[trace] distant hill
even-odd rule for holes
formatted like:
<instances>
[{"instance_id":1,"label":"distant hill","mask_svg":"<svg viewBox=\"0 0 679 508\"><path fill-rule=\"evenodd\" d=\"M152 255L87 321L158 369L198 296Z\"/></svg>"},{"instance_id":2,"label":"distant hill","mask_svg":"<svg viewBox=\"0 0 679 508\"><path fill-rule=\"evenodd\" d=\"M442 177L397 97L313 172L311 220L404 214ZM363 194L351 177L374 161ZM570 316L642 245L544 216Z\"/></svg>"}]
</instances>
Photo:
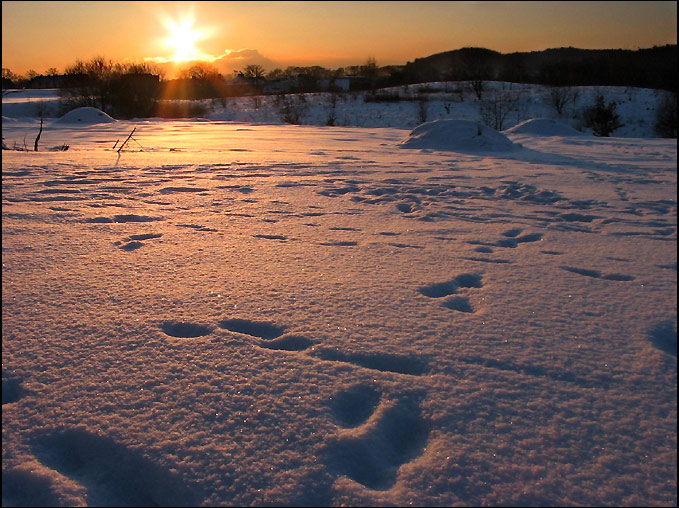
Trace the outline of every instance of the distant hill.
<instances>
[{"instance_id":1,"label":"distant hill","mask_svg":"<svg viewBox=\"0 0 679 508\"><path fill-rule=\"evenodd\" d=\"M402 71L409 82L422 82L444 80L464 80L479 79L542 84L547 85L630 86L677 91L677 45L665 45L646 49L630 50L616 49L596 50L580 49L571 47L504 54L484 48L468 47L436 54L407 63Z\"/></svg>"}]
</instances>

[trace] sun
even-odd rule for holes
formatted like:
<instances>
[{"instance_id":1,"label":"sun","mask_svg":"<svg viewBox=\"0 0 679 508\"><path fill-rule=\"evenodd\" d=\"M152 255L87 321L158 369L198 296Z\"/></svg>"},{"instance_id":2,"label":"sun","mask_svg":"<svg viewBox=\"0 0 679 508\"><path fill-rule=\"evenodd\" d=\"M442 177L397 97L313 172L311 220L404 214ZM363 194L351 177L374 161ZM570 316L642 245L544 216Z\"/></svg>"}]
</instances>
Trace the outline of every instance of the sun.
<instances>
[{"instance_id":1,"label":"sun","mask_svg":"<svg viewBox=\"0 0 679 508\"><path fill-rule=\"evenodd\" d=\"M196 46L196 42L204 38L204 34L199 30L193 28L193 19L187 18L177 22L169 19L166 24L170 34L166 40L166 44L174 49L175 53L172 57L172 61L179 62L188 61L200 59L201 54Z\"/></svg>"}]
</instances>

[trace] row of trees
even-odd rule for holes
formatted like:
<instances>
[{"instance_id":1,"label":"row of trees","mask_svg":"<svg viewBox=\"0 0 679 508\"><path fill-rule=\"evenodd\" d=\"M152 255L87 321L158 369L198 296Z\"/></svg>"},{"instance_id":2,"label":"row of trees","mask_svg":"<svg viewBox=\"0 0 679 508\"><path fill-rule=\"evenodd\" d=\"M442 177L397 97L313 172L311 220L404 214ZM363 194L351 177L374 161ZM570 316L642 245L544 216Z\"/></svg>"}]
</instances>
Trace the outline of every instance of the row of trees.
<instances>
[{"instance_id":1,"label":"row of trees","mask_svg":"<svg viewBox=\"0 0 679 508\"><path fill-rule=\"evenodd\" d=\"M330 69L320 66L289 66L284 69L278 68L267 71L262 65L256 64L247 65L243 69L234 71L234 75L241 75L246 78L273 81L293 77L306 76L312 81L317 81L325 79L337 79L349 76L361 76L369 79L386 78L390 76L398 66L379 67L374 57L370 57L364 64ZM64 74L68 75L91 74L101 75L113 73L125 74L132 73L150 73L158 75L161 81L165 81L165 73L161 68L155 65L146 63L136 64L125 64L115 63L102 57L96 57L89 61L76 61L76 63L65 68ZM176 79L189 79L206 81L231 79L235 76L224 75L213 65L206 62L196 62L179 71ZM30 87L32 81L39 77L60 76L59 71L53 67L41 74L31 69L25 75L20 75L13 72L8 68L2 68L3 83L19 88Z\"/></svg>"},{"instance_id":2,"label":"row of trees","mask_svg":"<svg viewBox=\"0 0 679 508\"><path fill-rule=\"evenodd\" d=\"M441 53L407 63L403 69L403 79L409 82L418 82L472 80L492 80L521 83L533 83L554 86L632 86L677 91L677 44L634 50L587 50L569 47L541 51L504 54L484 48L470 47Z\"/></svg>"},{"instance_id":3,"label":"row of trees","mask_svg":"<svg viewBox=\"0 0 679 508\"><path fill-rule=\"evenodd\" d=\"M331 69L318 66L277 68L268 71L260 65L249 65L240 71L245 78L275 80L291 76L303 76L309 84L325 79L335 79L347 76L361 76L367 79L373 88L436 81L470 81L480 99L484 81L493 80L521 83L535 83L553 86L603 85L644 87L677 91L677 44L636 50L586 50L574 48L560 48L541 51L505 54L484 48L469 47L437 54L398 66L378 66L374 57L368 58L363 64ZM224 78L214 66L204 63L184 69L180 74L179 79L215 80ZM16 86L24 86L39 74L32 70L22 77L3 67L3 89L6 83L12 83ZM57 73L56 68L50 68L43 75L53 75ZM75 66L88 66L89 62L79 62ZM154 71L163 78L160 69Z\"/></svg>"},{"instance_id":4,"label":"row of trees","mask_svg":"<svg viewBox=\"0 0 679 508\"><path fill-rule=\"evenodd\" d=\"M381 80L393 78L393 74L378 66L374 58L369 58L364 65L332 70L317 66L277 69L267 72L261 65L249 65L236 73L246 79L243 85L227 86L225 77L212 65L204 62L191 65L181 71L176 79L164 81L162 69L150 64L120 64L99 56L87 61L77 61L65 69L66 87L61 90L65 111L78 107L87 106L95 107L117 118L160 116L175 117L197 113L186 105L172 104L158 99L202 99L257 94L260 90L247 83L272 81L294 76L298 85L298 92L315 92L321 79L335 79L350 75L362 75L373 88L373 93L366 96L366 101L386 101L405 100L399 94L374 93ZM479 104L482 120L495 129L502 130L509 114L515 110L519 102L514 94L504 90L500 93L487 91L483 64L487 49L457 54L467 84ZM607 136L620 126L614 103L606 103L601 97L583 116L586 125L593 128L596 135ZM677 110L676 93L669 93L666 100L659 105L658 134L676 138ZM560 117L568 104L576 104L578 90L574 86L551 86L549 90L549 100ZM426 121L428 103L423 96L418 96L420 121ZM294 106L284 104L285 117L294 119ZM3 69L3 79L17 78L7 69ZM462 100L464 94L459 81L456 92ZM56 69L49 69L47 76L59 76Z\"/></svg>"},{"instance_id":5,"label":"row of trees","mask_svg":"<svg viewBox=\"0 0 679 508\"><path fill-rule=\"evenodd\" d=\"M115 117L121 118L146 117L154 114L160 91L160 82L161 70L152 64L144 63L120 64L101 57L95 57L88 61L79 60L64 70L70 86L61 89L61 96L67 109L87 106L97 108Z\"/></svg>"}]
</instances>

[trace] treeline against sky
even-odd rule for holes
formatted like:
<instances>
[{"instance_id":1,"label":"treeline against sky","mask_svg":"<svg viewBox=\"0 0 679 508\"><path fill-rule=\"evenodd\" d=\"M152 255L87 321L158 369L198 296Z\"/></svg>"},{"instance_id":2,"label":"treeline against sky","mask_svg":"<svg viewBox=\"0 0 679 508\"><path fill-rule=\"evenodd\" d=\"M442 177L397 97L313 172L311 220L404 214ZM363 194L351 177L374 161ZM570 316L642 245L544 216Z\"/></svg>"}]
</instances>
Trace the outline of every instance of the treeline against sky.
<instances>
[{"instance_id":1,"label":"treeline against sky","mask_svg":"<svg viewBox=\"0 0 679 508\"><path fill-rule=\"evenodd\" d=\"M162 70L151 64L121 64L97 56L88 61L77 61L60 74L53 67L44 76L31 71L28 76L18 76L3 67L3 89L16 87L45 88L60 88L65 111L82 106L96 107L118 118L158 116L165 117L192 116L199 111L175 111L170 108L191 108L191 104L170 104L168 100L212 99L247 95L372 90L409 84L442 81L468 81L475 90L481 91L483 81L498 81L541 84L553 87L590 86L622 86L662 89L677 93L677 45L668 45L636 50L585 50L573 48L559 48L536 52L504 54L483 48L465 48L437 54L398 66L378 66L375 58L368 58L365 64L336 69L328 69L318 66L265 70L261 65L249 65L236 74L224 76L211 64L200 62L190 64L174 79L164 79ZM343 87L336 84L344 78Z\"/></svg>"},{"instance_id":2,"label":"treeline against sky","mask_svg":"<svg viewBox=\"0 0 679 508\"><path fill-rule=\"evenodd\" d=\"M553 86L626 86L677 91L677 45L665 45L646 49L630 50L615 49L607 50L588 50L569 47L530 52L504 54L483 48L464 48L437 54L407 63L403 70L403 80L411 82L448 81L479 79L521 83L532 83Z\"/></svg>"}]
</instances>

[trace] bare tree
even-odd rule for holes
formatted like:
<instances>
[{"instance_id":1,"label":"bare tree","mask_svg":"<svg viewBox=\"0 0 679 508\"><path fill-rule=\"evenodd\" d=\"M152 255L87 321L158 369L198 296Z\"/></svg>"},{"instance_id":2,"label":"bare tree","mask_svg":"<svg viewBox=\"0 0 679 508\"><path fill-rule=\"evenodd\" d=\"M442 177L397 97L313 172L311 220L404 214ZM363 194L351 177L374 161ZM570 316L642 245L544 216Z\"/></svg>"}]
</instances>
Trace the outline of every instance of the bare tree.
<instances>
[{"instance_id":1,"label":"bare tree","mask_svg":"<svg viewBox=\"0 0 679 508\"><path fill-rule=\"evenodd\" d=\"M7 79L12 81L16 81L19 77L16 73L12 72L9 68L2 68L2 77L3 79Z\"/></svg>"},{"instance_id":2,"label":"bare tree","mask_svg":"<svg viewBox=\"0 0 679 508\"><path fill-rule=\"evenodd\" d=\"M204 62L200 62L180 71L179 76L180 78L204 81L208 81L212 79L220 79L222 76L214 65Z\"/></svg>"},{"instance_id":3,"label":"bare tree","mask_svg":"<svg viewBox=\"0 0 679 508\"><path fill-rule=\"evenodd\" d=\"M677 93L669 92L664 92L658 102L656 109L656 120L655 129L657 134L662 137L669 138L677 138Z\"/></svg>"},{"instance_id":4,"label":"bare tree","mask_svg":"<svg viewBox=\"0 0 679 508\"><path fill-rule=\"evenodd\" d=\"M561 87L553 86L549 88L549 99L550 103L555 109L558 115L561 116L566 106L575 100L575 94L572 87L568 86Z\"/></svg>"},{"instance_id":5,"label":"bare tree","mask_svg":"<svg viewBox=\"0 0 679 508\"><path fill-rule=\"evenodd\" d=\"M75 107L86 106L94 107L108 113L112 113L112 81L114 70L114 65L112 61L106 59L102 56L97 56L86 62L77 59L74 65L66 67L65 73L73 78L79 77L77 85L74 89L63 90L69 100L70 105Z\"/></svg>"},{"instance_id":6,"label":"bare tree","mask_svg":"<svg viewBox=\"0 0 679 508\"><path fill-rule=\"evenodd\" d=\"M266 78L270 80L274 80L281 79L285 77L285 74L283 70L279 68L275 68L267 73Z\"/></svg>"},{"instance_id":7,"label":"bare tree","mask_svg":"<svg viewBox=\"0 0 679 508\"><path fill-rule=\"evenodd\" d=\"M87 61L76 60L75 64L65 67L65 73L70 87L60 89L61 103L64 112L79 107L87 106L97 108L113 116L147 116L153 113L157 104L160 73L155 65L146 63L116 63L103 57L99 56Z\"/></svg>"},{"instance_id":8,"label":"bare tree","mask_svg":"<svg viewBox=\"0 0 679 508\"><path fill-rule=\"evenodd\" d=\"M505 122L510 113L516 110L519 103L519 97L511 91L506 90L502 90L493 93L480 103L480 111L481 121L486 125L496 130L500 131L504 129Z\"/></svg>"},{"instance_id":9,"label":"bare tree","mask_svg":"<svg viewBox=\"0 0 679 508\"><path fill-rule=\"evenodd\" d=\"M377 76L378 68L376 60L374 57L369 57L366 61L360 68L359 73L364 76L368 78L373 79Z\"/></svg>"},{"instance_id":10,"label":"bare tree","mask_svg":"<svg viewBox=\"0 0 679 508\"><path fill-rule=\"evenodd\" d=\"M417 99L418 101L418 119L420 123L424 123L427 121L428 115L429 104L428 103L428 97L423 94L419 94Z\"/></svg>"},{"instance_id":11,"label":"bare tree","mask_svg":"<svg viewBox=\"0 0 679 508\"><path fill-rule=\"evenodd\" d=\"M478 100L481 100L485 87L485 81L489 73L489 69L481 57L474 52L466 53L462 56L462 71L463 75L469 83Z\"/></svg>"},{"instance_id":12,"label":"bare tree","mask_svg":"<svg viewBox=\"0 0 679 508\"><path fill-rule=\"evenodd\" d=\"M250 64L245 67L242 72L243 75L248 78L264 78L266 73L264 67L258 64Z\"/></svg>"},{"instance_id":13,"label":"bare tree","mask_svg":"<svg viewBox=\"0 0 679 508\"><path fill-rule=\"evenodd\" d=\"M294 124L302 124L302 117L305 112L307 107L305 98L303 94L299 94L295 98L288 96L282 97L279 103L280 104L279 111L282 120L287 123Z\"/></svg>"}]
</instances>

